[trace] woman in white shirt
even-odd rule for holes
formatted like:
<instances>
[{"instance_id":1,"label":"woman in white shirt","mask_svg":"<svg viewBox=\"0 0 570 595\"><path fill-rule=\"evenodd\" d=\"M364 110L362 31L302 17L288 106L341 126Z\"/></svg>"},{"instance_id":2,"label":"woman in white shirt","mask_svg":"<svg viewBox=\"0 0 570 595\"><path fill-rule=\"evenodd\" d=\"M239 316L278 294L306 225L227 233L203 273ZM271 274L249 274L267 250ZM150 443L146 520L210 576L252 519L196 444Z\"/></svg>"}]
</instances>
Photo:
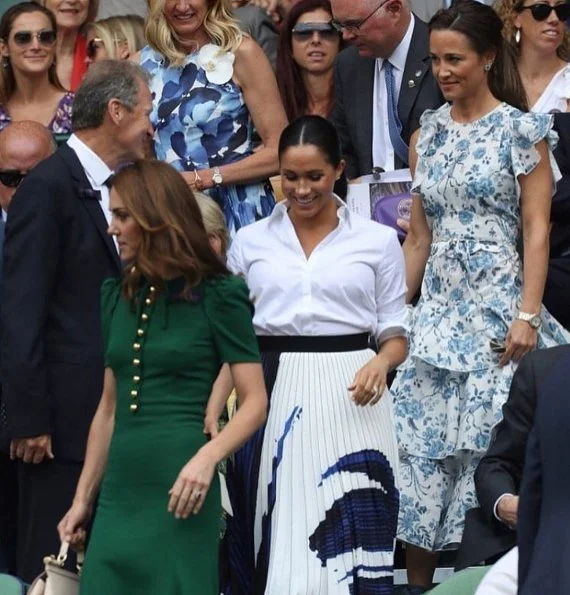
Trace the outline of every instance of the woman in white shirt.
<instances>
[{"instance_id":1,"label":"woman in white shirt","mask_svg":"<svg viewBox=\"0 0 570 595\"><path fill-rule=\"evenodd\" d=\"M405 272L402 252L394 230L351 213L333 188L347 194L338 136L332 124L319 116L305 116L290 124L280 137L279 158L285 201L277 205L270 217L240 230L229 249L228 266L246 279L255 308L254 323L262 354L270 403L267 426L238 453L228 468L228 485L234 514L228 526L226 545L232 571L232 593L265 593L273 595L344 594L365 592L373 584L376 593L393 592L393 551L398 509L397 453L390 396L386 389L386 374L405 359L407 326ZM377 355L367 347L371 335L380 347Z\"/></svg>"},{"instance_id":2,"label":"woman in white shirt","mask_svg":"<svg viewBox=\"0 0 570 595\"><path fill-rule=\"evenodd\" d=\"M568 112L570 105L570 42L565 22L570 18L570 3L557 0L540 1L532 0L497 0L494 7L504 23L503 35L516 54L519 71L527 97L530 110L537 113Z\"/></svg>"}]
</instances>

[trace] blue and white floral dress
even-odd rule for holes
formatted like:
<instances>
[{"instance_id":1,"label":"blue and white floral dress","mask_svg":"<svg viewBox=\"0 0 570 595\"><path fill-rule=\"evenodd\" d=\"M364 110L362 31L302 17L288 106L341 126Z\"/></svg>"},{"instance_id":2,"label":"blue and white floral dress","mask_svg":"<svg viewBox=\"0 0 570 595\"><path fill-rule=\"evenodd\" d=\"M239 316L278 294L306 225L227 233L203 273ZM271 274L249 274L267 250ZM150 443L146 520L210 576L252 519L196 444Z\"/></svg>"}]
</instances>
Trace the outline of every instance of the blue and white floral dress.
<instances>
[{"instance_id":1,"label":"blue and white floral dress","mask_svg":"<svg viewBox=\"0 0 570 595\"><path fill-rule=\"evenodd\" d=\"M213 82L201 64L199 52L189 54L181 67L168 66L161 54L147 46L141 51L140 62L143 69L149 73L153 105L151 120L154 130L154 148L157 159L167 162L180 171L193 171L221 166L239 161L252 154L252 120L240 88L231 78L224 83ZM232 235L241 227L266 217L271 213L275 203L273 192L269 181L259 183L228 185L212 188L206 192L218 202L224 213L229 231Z\"/></svg>"},{"instance_id":2,"label":"blue and white floral dress","mask_svg":"<svg viewBox=\"0 0 570 595\"><path fill-rule=\"evenodd\" d=\"M400 455L401 493L398 539L431 550L453 547L461 541L465 512L478 505L473 480L474 470L488 446L492 429L501 418L501 407L507 398L515 364L499 367L499 356L489 349L491 339L503 341L519 309L522 287L522 264L516 248L521 222L519 176L530 173L540 160L535 144L545 138L551 145L555 139L550 115L525 113L504 103L474 123L463 124L452 121L449 104L423 114L417 147L418 161L413 191L421 196L432 235L431 251L427 262L420 298L414 313L408 358L400 369L392 388ZM570 342L570 336L544 308L537 346L543 348ZM557 177L558 169L551 154L551 164Z\"/></svg>"}]
</instances>

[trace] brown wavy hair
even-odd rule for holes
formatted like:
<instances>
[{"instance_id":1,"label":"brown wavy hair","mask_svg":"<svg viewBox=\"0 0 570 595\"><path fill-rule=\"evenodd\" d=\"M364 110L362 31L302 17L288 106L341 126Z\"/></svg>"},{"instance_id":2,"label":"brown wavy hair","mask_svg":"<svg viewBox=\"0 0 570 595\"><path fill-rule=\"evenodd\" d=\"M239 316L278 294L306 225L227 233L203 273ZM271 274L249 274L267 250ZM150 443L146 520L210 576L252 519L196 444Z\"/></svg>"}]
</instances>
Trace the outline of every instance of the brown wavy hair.
<instances>
[{"instance_id":1,"label":"brown wavy hair","mask_svg":"<svg viewBox=\"0 0 570 595\"><path fill-rule=\"evenodd\" d=\"M3 14L0 23L0 38L6 45L16 19L23 14L27 14L40 13L47 17L51 26L51 30L57 31L56 19L53 13L41 5L34 2L22 2L11 7ZM3 66L0 70L0 104L5 104L10 98L16 89L16 83L12 66L10 60L3 60ZM50 84L59 91L66 91L59 79L57 75L55 59L55 45L54 48L54 60L48 69L47 74Z\"/></svg>"},{"instance_id":2,"label":"brown wavy hair","mask_svg":"<svg viewBox=\"0 0 570 595\"><path fill-rule=\"evenodd\" d=\"M524 3L523 0L495 0L493 7L503 22L503 35L505 39L509 44L516 55L518 56L520 52L520 48L514 39L516 29L514 23L517 15ZM566 62L570 62L570 38L567 27L565 25L562 42L557 49L557 56Z\"/></svg>"},{"instance_id":3,"label":"brown wavy hair","mask_svg":"<svg viewBox=\"0 0 570 595\"><path fill-rule=\"evenodd\" d=\"M329 0L301 0L291 7L281 27L276 64L277 81L287 117L290 122L301 116L305 115L308 107L308 96L301 73L300 68L293 58L292 45L292 30L301 16L306 13L320 8L332 15L332 8ZM326 111L331 114L334 103L334 78L329 89L329 101ZM339 51L343 49L344 43L339 33Z\"/></svg>"},{"instance_id":4,"label":"brown wavy hair","mask_svg":"<svg viewBox=\"0 0 570 595\"><path fill-rule=\"evenodd\" d=\"M122 169L113 179L113 187L119 195L125 208L141 229L141 241L134 260L126 269L123 279L123 289L127 300L133 300L144 278L155 286L159 292L165 290L165 272L184 277L186 282L182 296L187 299L192 298L192 289L206 279L231 274L212 249L199 207L192 191L179 173L172 166L157 160L139 160Z\"/></svg>"}]
</instances>

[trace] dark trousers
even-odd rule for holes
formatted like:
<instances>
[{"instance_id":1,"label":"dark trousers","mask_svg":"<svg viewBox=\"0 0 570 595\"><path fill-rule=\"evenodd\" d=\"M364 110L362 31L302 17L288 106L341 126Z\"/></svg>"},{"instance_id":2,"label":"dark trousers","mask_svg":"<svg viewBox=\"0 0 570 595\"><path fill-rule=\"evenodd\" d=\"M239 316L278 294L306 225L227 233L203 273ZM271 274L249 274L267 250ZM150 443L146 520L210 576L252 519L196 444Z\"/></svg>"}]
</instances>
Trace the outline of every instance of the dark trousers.
<instances>
[{"instance_id":1,"label":"dark trousers","mask_svg":"<svg viewBox=\"0 0 570 595\"><path fill-rule=\"evenodd\" d=\"M17 575L26 582L30 583L43 569L43 557L58 553L60 546L57 525L71 506L83 463L44 459L42 463L37 465L18 462L17 468L18 490L18 532ZM75 564L75 555L70 555L66 567L73 568Z\"/></svg>"},{"instance_id":2,"label":"dark trousers","mask_svg":"<svg viewBox=\"0 0 570 595\"><path fill-rule=\"evenodd\" d=\"M0 572L12 574L16 573L17 529L17 484L16 463L10 460L8 453L0 451Z\"/></svg>"}]
</instances>

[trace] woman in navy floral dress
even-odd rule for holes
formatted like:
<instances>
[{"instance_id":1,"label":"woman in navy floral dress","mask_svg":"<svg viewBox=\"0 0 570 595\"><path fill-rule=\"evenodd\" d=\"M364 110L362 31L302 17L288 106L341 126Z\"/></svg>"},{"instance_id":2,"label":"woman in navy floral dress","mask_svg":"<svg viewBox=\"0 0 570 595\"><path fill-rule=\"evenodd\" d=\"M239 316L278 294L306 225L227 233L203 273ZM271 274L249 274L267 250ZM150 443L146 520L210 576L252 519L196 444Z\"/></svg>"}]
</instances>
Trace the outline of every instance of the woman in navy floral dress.
<instances>
[{"instance_id":1,"label":"woman in navy floral dress","mask_svg":"<svg viewBox=\"0 0 570 595\"><path fill-rule=\"evenodd\" d=\"M516 67L502 51L501 21L491 8L473 1L463 1L437 14L431 22L430 41L433 71L449 104L423 114L419 134L412 144L410 163L417 164L413 186L414 198L410 234L404 245L409 297L415 293L423 276L421 295L413 316L409 354L392 386L400 454L401 492L398 538L405 542L409 583L414 586L410 593L421 593L430 586L438 551L459 546L466 510L477 506L473 477L476 466L489 445L492 428L499 422L517 361L528 351L568 342L570 336L541 305L548 260L549 213L554 179L559 175L550 148L555 140L550 115L525 113L511 105L526 106ZM524 264L517 253L517 241L523 227ZM492 348L491 343L504 344L504 354Z\"/></svg>"},{"instance_id":2,"label":"woman in navy floral dress","mask_svg":"<svg viewBox=\"0 0 570 595\"><path fill-rule=\"evenodd\" d=\"M146 31L149 45L140 52L140 64L150 74L154 105L151 120L155 129L154 146L156 157L173 165L195 189L205 191L216 200L224 212L229 230L232 235L241 227L271 214L275 201L268 177L278 171L276 146L286 120L272 69L261 48L250 38L242 34L230 15L230 3L226 0L195 0L182 6L174 0L150 0ZM262 146L254 153L252 138L254 125L262 140Z\"/></svg>"}]
</instances>

